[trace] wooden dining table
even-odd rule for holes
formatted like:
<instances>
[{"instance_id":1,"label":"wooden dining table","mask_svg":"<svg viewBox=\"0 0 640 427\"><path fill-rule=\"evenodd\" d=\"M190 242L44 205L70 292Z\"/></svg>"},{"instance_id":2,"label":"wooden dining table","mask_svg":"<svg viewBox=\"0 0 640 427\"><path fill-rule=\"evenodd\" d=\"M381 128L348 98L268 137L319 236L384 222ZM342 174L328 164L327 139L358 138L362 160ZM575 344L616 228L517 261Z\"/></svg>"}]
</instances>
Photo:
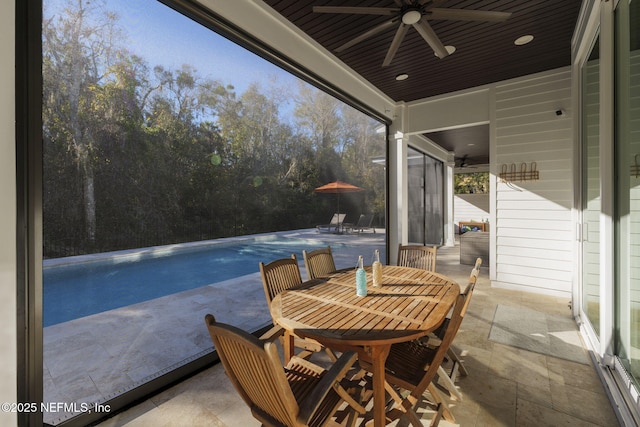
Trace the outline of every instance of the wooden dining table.
<instances>
[{"instance_id":1,"label":"wooden dining table","mask_svg":"<svg viewBox=\"0 0 640 427\"><path fill-rule=\"evenodd\" d=\"M337 351L354 350L372 365L373 387L373 420L376 427L385 425L385 362L392 344L422 337L437 328L445 318L460 292L459 284L443 275L424 270L397 266L383 266L381 284L376 287L372 286L371 268L367 266L367 296L356 296L354 269L342 270L328 276L308 281L299 286L282 292L273 299L270 308L274 321L285 329L284 355L287 360L293 355L294 335L314 339L329 348Z\"/></svg>"}]
</instances>

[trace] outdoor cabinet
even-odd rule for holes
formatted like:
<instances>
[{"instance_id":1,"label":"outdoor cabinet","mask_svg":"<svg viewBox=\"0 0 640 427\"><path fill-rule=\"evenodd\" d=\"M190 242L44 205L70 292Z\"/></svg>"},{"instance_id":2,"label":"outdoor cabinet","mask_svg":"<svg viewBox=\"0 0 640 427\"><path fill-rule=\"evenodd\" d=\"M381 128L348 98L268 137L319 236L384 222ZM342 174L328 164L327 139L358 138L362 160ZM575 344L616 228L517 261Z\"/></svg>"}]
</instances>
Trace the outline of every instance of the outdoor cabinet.
<instances>
[{"instance_id":1,"label":"outdoor cabinet","mask_svg":"<svg viewBox=\"0 0 640 427\"><path fill-rule=\"evenodd\" d=\"M489 266L489 232L477 231L471 231L460 235L460 264L474 265L477 257L481 257L484 265Z\"/></svg>"}]
</instances>

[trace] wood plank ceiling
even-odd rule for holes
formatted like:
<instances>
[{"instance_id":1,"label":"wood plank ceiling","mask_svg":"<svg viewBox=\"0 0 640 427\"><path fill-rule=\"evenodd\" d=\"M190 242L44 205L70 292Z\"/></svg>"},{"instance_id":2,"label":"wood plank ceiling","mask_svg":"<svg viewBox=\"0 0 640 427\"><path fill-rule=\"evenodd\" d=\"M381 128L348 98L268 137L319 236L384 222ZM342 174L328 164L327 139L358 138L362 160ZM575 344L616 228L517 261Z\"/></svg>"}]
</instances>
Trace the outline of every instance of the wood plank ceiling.
<instances>
[{"instance_id":1,"label":"wood plank ceiling","mask_svg":"<svg viewBox=\"0 0 640 427\"><path fill-rule=\"evenodd\" d=\"M395 16L322 13L313 13L312 6L344 6L398 8L399 0L316 0L310 1L288 0L263 0L271 7L395 101L408 102L569 65L571 61L571 40L582 0L450 0L420 1L429 7L511 12L511 17L503 22L479 22L428 19L429 23L444 45L456 46L455 53L441 59L435 56L432 49L414 28L410 27L390 66L381 66L398 27L398 23L337 54L334 49ZM526 45L518 46L513 42L522 35L532 35L535 39ZM398 81L394 78L401 73L409 74L406 80Z\"/></svg>"}]
</instances>

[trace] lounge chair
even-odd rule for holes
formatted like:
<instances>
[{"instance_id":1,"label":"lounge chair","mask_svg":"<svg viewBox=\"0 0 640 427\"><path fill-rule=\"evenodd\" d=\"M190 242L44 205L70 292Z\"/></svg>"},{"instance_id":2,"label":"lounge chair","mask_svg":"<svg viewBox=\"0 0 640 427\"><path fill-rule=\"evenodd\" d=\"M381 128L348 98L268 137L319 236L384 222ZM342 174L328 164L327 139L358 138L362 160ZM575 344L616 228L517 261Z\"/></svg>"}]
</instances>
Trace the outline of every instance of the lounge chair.
<instances>
[{"instance_id":1,"label":"lounge chair","mask_svg":"<svg viewBox=\"0 0 640 427\"><path fill-rule=\"evenodd\" d=\"M333 232L340 232L345 218L346 214L335 213L332 218L329 224L323 225L317 225L316 228L320 231L324 231L331 232L333 228Z\"/></svg>"},{"instance_id":2,"label":"lounge chair","mask_svg":"<svg viewBox=\"0 0 640 427\"><path fill-rule=\"evenodd\" d=\"M350 224L348 228L346 224L344 224L344 227L349 229L351 232L355 232L360 233L368 230L372 230L374 234L376 231L372 224L374 216L373 214L361 214L356 224Z\"/></svg>"}]
</instances>

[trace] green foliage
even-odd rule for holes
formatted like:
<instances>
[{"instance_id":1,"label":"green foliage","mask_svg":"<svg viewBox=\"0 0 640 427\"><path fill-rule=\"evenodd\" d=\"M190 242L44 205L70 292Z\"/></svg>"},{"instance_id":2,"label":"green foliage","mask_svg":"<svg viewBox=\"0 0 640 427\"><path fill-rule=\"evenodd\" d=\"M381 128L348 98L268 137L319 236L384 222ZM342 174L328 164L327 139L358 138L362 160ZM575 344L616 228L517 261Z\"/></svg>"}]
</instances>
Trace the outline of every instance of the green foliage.
<instances>
[{"instance_id":1,"label":"green foliage","mask_svg":"<svg viewBox=\"0 0 640 427\"><path fill-rule=\"evenodd\" d=\"M202 77L188 64L177 70L149 66L144 60L127 51L117 37L116 15L104 13L104 3L97 1L88 5L79 1L55 19L44 20L43 36L44 210L45 258L308 227L327 221L335 210L335 195L314 193L313 188L338 179L366 188L362 193L341 195L341 211L354 221L360 213L373 212L383 222L385 209L384 168L371 160L385 154L385 140L376 130L380 124L318 90L302 83L295 94L275 82L265 89L254 83L240 95L229 85ZM285 101L295 100L292 117L280 117Z\"/></svg>"},{"instance_id":2,"label":"green foliage","mask_svg":"<svg viewBox=\"0 0 640 427\"><path fill-rule=\"evenodd\" d=\"M454 194L464 194L485 193L489 193L489 172L478 172L474 173L454 174Z\"/></svg>"}]
</instances>

